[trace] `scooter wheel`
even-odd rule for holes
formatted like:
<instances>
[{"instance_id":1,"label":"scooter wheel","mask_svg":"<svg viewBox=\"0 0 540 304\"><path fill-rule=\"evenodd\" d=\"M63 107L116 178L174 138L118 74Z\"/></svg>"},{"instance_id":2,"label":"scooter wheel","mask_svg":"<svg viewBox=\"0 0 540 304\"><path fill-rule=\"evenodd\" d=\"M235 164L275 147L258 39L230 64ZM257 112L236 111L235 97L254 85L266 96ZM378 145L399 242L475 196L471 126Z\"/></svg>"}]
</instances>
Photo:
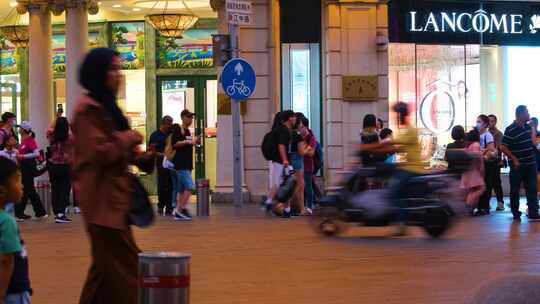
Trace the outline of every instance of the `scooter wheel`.
<instances>
[{"instance_id":1,"label":"scooter wheel","mask_svg":"<svg viewBox=\"0 0 540 304\"><path fill-rule=\"evenodd\" d=\"M338 209L334 207L320 207L313 210L313 214L310 218L310 222L315 231L323 235L328 236L333 236L337 235L341 233L345 230L345 225L342 221L340 217L340 213Z\"/></svg>"},{"instance_id":2,"label":"scooter wheel","mask_svg":"<svg viewBox=\"0 0 540 304\"><path fill-rule=\"evenodd\" d=\"M441 209L438 209L430 211L426 214L425 222L423 227L427 234L433 238L438 238L442 236L449 229L451 225L451 215L446 212L445 210Z\"/></svg>"}]
</instances>

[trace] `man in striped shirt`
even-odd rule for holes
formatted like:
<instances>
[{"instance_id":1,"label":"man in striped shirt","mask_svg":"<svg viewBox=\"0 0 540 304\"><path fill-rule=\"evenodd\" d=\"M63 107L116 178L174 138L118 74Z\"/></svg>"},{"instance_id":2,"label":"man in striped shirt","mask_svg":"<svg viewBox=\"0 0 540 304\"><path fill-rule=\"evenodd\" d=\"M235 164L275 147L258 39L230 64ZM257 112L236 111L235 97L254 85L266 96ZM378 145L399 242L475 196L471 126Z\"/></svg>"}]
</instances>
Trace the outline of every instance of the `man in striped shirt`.
<instances>
[{"instance_id":1,"label":"man in striped shirt","mask_svg":"<svg viewBox=\"0 0 540 304\"><path fill-rule=\"evenodd\" d=\"M516 119L510 126L506 128L502 142L501 150L511 160L510 181L511 195L510 193L511 209L513 214L514 220L519 221L521 217L521 212L519 211L520 187L522 182L526 191L526 195L528 207L528 216L530 220L536 220L540 219L538 212L538 202L536 184L537 179L536 174L536 163L535 152L533 142L533 134L532 129L528 123L530 118L527 106L521 105L516 108Z\"/></svg>"}]
</instances>

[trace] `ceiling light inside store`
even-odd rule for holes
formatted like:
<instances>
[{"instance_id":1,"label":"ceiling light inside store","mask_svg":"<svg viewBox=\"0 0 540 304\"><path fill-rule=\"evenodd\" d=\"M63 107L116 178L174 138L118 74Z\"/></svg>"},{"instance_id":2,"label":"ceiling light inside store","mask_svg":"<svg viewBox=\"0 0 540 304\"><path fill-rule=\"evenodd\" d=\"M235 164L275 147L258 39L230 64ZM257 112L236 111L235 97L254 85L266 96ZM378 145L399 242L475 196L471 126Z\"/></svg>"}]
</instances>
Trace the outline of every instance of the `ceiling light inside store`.
<instances>
[{"instance_id":1,"label":"ceiling light inside store","mask_svg":"<svg viewBox=\"0 0 540 304\"><path fill-rule=\"evenodd\" d=\"M123 6L120 4L115 4L111 7L116 8L120 8Z\"/></svg>"},{"instance_id":2,"label":"ceiling light inside store","mask_svg":"<svg viewBox=\"0 0 540 304\"><path fill-rule=\"evenodd\" d=\"M10 4L10 7L15 7L19 4L16 2L10 2L9 6Z\"/></svg>"},{"instance_id":3,"label":"ceiling light inside store","mask_svg":"<svg viewBox=\"0 0 540 304\"><path fill-rule=\"evenodd\" d=\"M12 43L18 48L27 48L29 41L29 37L28 26L24 25L9 25L0 27L0 33L8 40Z\"/></svg>"},{"instance_id":4,"label":"ceiling light inside store","mask_svg":"<svg viewBox=\"0 0 540 304\"><path fill-rule=\"evenodd\" d=\"M98 2L98 5L102 5L102 2Z\"/></svg>"},{"instance_id":5,"label":"ceiling light inside store","mask_svg":"<svg viewBox=\"0 0 540 304\"><path fill-rule=\"evenodd\" d=\"M167 8L169 10L173 10L178 9L182 10L185 9L184 3L190 8L210 8L208 0L195 0L175 1L157 0L159 1L153 0L142 0L134 2L135 6L143 8L156 9L163 9Z\"/></svg>"},{"instance_id":6,"label":"ceiling light inside store","mask_svg":"<svg viewBox=\"0 0 540 304\"><path fill-rule=\"evenodd\" d=\"M162 36L172 38L181 38L183 33L194 25L198 21L198 17L193 15L185 14L168 14L159 14L147 15L146 19Z\"/></svg>"},{"instance_id":7,"label":"ceiling light inside store","mask_svg":"<svg viewBox=\"0 0 540 304\"><path fill-rule=\"evenodd\" d=\"M141 11L141 8L133 8L132 10L135 12L137 12Z\"/></svg>"}]
</instances>

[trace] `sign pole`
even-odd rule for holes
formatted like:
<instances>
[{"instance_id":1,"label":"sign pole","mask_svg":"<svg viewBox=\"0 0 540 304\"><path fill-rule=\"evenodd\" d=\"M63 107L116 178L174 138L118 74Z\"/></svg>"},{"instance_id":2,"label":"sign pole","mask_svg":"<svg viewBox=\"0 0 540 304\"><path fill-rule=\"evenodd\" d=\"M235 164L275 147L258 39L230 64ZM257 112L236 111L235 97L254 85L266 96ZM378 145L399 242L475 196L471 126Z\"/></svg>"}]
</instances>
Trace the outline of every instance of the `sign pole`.
<instances>
[{"instance_id":1,"label":"sign pole","mask_svg":"<svg viewBox=\"0 0 540 304\"><path fill-rule=\"evenodd\" d=\"M241 135L241 124L240 105L239 101L231 98L232 117L233 145L234 166L233 175L233 182L234 192L233 194L235 207L240 208L243 206L242 191L242 166L241 162L242 158ZM237 25L233 24L229 24L229 31L231 42L232 54L232 58L238 58L238 40Z\"/></svg>"}]
</instances>

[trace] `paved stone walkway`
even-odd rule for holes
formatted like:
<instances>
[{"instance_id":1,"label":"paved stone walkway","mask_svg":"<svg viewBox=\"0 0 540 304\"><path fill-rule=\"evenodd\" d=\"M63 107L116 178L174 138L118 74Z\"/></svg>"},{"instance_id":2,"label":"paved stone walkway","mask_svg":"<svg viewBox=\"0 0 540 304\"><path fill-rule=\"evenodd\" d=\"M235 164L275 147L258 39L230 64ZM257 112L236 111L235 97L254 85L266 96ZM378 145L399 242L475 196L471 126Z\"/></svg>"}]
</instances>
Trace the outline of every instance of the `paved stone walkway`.
<instances>
[{"instance_id":1,"label":"paved stone walkway","mask_svg":"<svg viewBox=\"0 0 540 304\"><path fill-rule=\"evenodd\" d=\"M411 229L411 234L403 239L386 237L393 231L388 228L368 229L354 226L341 238L323 238L314 233L304 218L286 220L265 217L253 206L239 211L230 206L213 209L214 215L207 219L197 219L188 223L178 223L169 218L161 218L151 229L135 231L139 246L146 251L160 250L189 252L193 254L192 265L192 304L303 304L330 303L334 304L367 303L460 303L465 294L487 279L511 272L540 272L540 223L528 223L526 219L520 224L512 224L510 213L506 212L480 218L468 218L458 223L453 231L443 240L429 240L420 229ZM79 217L75 216L75 223L66 225L38 222L22 223L22 233L29 246L31 278L35 292L33 304L76 304L89 264L89 246Z\"/></svg>"}]
</instances>

